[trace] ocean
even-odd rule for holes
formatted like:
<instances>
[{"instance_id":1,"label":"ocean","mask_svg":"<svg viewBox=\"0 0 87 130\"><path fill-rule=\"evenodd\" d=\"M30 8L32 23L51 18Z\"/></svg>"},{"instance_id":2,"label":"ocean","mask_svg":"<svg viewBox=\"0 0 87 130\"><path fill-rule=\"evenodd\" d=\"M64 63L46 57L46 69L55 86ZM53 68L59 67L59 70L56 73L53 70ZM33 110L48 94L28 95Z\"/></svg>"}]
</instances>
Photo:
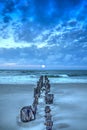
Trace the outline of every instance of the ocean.
<instances>
[{"instance_id":1,"label":"ocean","mask_svg":"<svg viewBox=\"0 0 87 130\"><path fill-rule=\"evenodd\" d=\"M87 70L0 70L0 84L36 84L36 83L38 79L41 75L47 75L51 83L87 83Z\"/></svg>"}]
</instances>

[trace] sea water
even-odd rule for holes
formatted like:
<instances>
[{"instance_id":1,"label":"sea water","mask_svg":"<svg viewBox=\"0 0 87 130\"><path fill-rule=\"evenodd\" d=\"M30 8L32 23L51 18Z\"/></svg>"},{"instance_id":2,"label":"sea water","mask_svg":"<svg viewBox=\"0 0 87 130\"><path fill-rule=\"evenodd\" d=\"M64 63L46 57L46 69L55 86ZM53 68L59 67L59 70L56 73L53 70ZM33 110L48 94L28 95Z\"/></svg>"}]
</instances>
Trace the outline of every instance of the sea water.
<instances>
[{"instance_id":1,"label":"sea water","mask_svg":"<svg viewBox=\"0 0 87 130\"><path fill-rule=\"evenodd\" d=\"M87 70L41 70L43 71L37 70L0 70L0 84L36 84L36 83L38 79L41 75L47 75L50 80L51 83L87 83Z\"/></svg>"}]
</instances>

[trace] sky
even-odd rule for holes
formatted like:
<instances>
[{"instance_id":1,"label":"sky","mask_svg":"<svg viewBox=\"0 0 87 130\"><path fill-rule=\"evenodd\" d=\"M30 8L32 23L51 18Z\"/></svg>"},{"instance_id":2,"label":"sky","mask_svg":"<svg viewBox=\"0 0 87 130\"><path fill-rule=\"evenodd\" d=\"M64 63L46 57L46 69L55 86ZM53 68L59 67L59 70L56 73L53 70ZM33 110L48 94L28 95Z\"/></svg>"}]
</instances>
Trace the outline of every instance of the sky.
<instances>
[{"instance_id":1,"label":"sky","mask_svg":"<svg viewBox=\"0 0 87 130\"><path fill-rule=\"evenodd\" d=\"M20 69L87 69L87 0L0 0L0 69L15 69L19 68Z\"/></svg>"}]
</instances>

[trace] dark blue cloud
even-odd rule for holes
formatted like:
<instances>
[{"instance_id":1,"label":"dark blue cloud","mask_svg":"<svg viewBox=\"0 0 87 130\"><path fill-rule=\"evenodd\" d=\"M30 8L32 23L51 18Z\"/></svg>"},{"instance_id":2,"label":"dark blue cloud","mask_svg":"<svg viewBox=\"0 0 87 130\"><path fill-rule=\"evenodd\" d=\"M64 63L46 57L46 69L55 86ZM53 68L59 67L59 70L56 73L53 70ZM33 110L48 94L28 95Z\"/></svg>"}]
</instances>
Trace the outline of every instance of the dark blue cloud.
<instances>
[{"instance_id":1,"label":"dark blue cloud","mask_svg":"<svg viewBox=\"0 0 87 130\"><path fill-rule=\"evenodd\" d=\"M35 0L29 1L31 0L25 0L21 1L21 0L16 1L16 0L15 1L11 0L8 0L0 2L1 4L2 10L1 8L2 14L5 18L6 16L10 17L14 19L12 15L13 15L15 12L17 16L19 13L19 19L24 21L28 20L27 21L31 20L37 23L38 21L39 23L44 25L45 23L45 26L49 24L55 23L62 19L64 20L69 19L70 11L71 13L74 7L75 11L76 9L79 5L80 7L81 1L83 5L83 1L79 0L64 0L63 2L59 0Z\"/></svg>"}]
</instances>

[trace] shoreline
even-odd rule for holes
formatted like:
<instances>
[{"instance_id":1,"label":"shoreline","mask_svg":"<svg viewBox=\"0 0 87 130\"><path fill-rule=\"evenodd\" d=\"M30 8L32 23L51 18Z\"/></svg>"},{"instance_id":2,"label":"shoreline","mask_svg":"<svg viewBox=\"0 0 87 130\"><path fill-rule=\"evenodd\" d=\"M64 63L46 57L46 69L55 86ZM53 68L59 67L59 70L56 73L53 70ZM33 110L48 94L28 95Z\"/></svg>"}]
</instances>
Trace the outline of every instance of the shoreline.
<instances>
[{"instance_id":1,"label":"shoreline","mask_svg":"<svg viewBox=\"0 0 87 130\"><path fill-rule=\"evenodd\" d=\"M0 87L3 86L7 85L5 86L9 85L10 86L20 86L21 85L21 86L25 85L26 86L31 85L32 86L36 86L35 82L34 84L28 83L29 84L12 84L14 83L11 84L7 83L9 84L5 83L7 84L1 84L0 82ZM70 83L51 83L51 85L54 85L61 84L59 85L64 84L62 85L67 84L87 84L87 83L77 83L79 82L75 83L74 82Z\"/></svg>"}]
</instances>

